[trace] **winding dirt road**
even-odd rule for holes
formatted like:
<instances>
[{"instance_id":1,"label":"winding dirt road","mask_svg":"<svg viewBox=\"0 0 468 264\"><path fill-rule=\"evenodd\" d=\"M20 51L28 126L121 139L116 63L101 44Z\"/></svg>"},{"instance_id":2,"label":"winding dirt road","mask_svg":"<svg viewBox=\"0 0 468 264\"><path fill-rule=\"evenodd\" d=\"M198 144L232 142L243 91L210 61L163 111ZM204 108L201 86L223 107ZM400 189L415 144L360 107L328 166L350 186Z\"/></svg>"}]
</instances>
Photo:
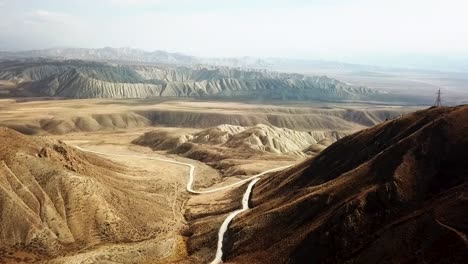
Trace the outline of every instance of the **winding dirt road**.
<instances>
[{"instance_id":1,"label":"winding dirt road","mask_svg":"<svg viewBox=\"0 0 468 264\"><path fill-rule=\"evenodd\" d=\"M189 169L189 174L186 189L190 194L203 194L212 193L237 186L249 181L250 182L242 198L242 208L234 211L229 214L223 222L219 230L217 248L215 259L210 264L217 264L222 263L223 253L224 234L228 229L230 222L239 214L250 209L249 204L251 193L256 182L261 179L259 177L269 173L282 170L292 166L292 165L283 166L271 169L231 184L217 188L205 190L194 190L192 186L194 181L195 166L191 164L172 160L152 157L137 155L126 155L105 153L101 152L84 149L75 145L76 148L82 151L95 154L111 156L139 158L143 159L156 160L170 163L188 167Z\"/></svg>"}]
</instances>

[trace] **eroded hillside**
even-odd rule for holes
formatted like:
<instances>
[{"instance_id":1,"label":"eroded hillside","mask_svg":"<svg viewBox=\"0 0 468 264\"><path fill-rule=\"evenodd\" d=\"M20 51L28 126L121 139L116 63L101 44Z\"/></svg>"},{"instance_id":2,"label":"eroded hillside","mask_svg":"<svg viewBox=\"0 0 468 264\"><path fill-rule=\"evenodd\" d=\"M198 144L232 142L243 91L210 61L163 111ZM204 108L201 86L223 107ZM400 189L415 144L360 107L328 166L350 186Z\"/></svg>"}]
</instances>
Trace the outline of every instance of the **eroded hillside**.
<instances>
[{"instance_id":1,"label":"eroded hillside","mask_svg":"<svg viewBox=\"0 0 468 264\"><path fill-rule=\"evenodd\" d=\"M132 143L148 146L156 150L169 150L175 153L183 153L189 150L193 144L206 145L207 147L214 146L231 149L231 151L254 151L303 156L310 153L312 149L323 149L329 144L348 134L344 130L343 132L333 131L313 131L305 132L259 124L251 127L247 127L228 125L222 125L205 129L196 133L186 134L180 134L167 131L163 129L147 132Z\"/></svg>"},{"instance_id":2,"label":"eroded hillside","mask_svg":"<svg viewBox=\"0 0 468 264\"><path fill-rule=\"evenodd\" d=\"M68 263L72 260L99 263L104 261L150 263L168 258L176 259L183 255L184 247L183 237L179 234L185 225L182 204L187 197L177 192L175 196L172 192L177 191L177 185L183 186L185 172L172 169L168 164L164 169L176 178L163 178L164 173L149 166L144 170L110 161L92 154L84 153L62 142L44 138L26 136L4 127L0 127L0 202L0 262L33 263L48 260L52 263Z\"/></svg>"},{"instance_id":3,"label":"eroded hillside","mask_svg":"<svg viewBox=\"0 0 468 264\"><path fill-rule=\"evenodd\" d=\"M375 262L402 263L464 263L467 257L468 245L466 237L468 230L466 221L468 217L466 207L468 194L466 152L468 148L468 106L449 108L435 108L416 112L353 134L338 141L313 158L284 171L260 180L254 189L252 201L252 209L235 220L230 230L226 244L226 261L236 263L366 263Z\"/></svg>"},{"instance_id":4,"label":"eroded hillside","mask_svg":"<svg viewBox=\"0 0 468 264\"><path fill-rule=\"evenodd\" d=\"M242 70L237 68L215 67L203 67L136 65L74 60L60 61L40 59L4 61L0 63L0 80L12 82L16 89L2 89L2 96L46 96L72 98L137 98L160 97L204 97L292 100L322 100L343 101L366 100L384 100L388 95L365 87L348 85L340 81L323 76L309 76L298 74L283 73L260 70Z\"/></svg>"}]
</instances>

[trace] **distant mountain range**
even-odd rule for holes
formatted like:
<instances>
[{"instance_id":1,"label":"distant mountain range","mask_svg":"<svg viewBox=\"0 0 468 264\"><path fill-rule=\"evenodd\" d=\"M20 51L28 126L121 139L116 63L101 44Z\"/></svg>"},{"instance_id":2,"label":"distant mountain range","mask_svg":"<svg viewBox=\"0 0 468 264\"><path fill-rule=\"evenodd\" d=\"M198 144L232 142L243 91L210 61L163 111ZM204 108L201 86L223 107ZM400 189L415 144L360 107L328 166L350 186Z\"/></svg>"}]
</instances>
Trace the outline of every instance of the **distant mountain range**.
<instances>
[{"instance_id":1,"label":"distant mountain range","mask_svg":"<svg viewBox=\"0 0 468 264\"><path fill-rule=\"evenodd\" d=\"M118 61L141 62L147 63L170 64L187 65L196 63L196 58L194 57L178 53L171 53L163 51L156 51L150 52L139 49L127 48L116 48L107 47L96 49L78 48L63 48L10 52L0 52L0 58L8 59L29 58L38 58L38 57L62 60L83 60L106 61Z\"/></svg>"},{"instance_id":2,"label":"distant mountain range","mask_svg":"<svg viewBox=\"0 0 468 264\"><path fill-rule=\"evenodd\" d=\"M381 63L375 58L373 63L360 64L326 60L300 59L269 57L254 57L250 56L234 57L200 57L188 55L181 53L173 53L160 50L151 51L147 51L140 49L125 47L119 48L105 47L96 49L88 48L54 48L37 50L15 51L0 51L0 59L39 58L45 58L63 60L67 60L71 59L78 60L113 61L140 63L168 64L189 66L198 65L207 65L250 68L309 73L313 72L330 71L397 71L418 71L418 72L443 70L460 71L468 71L468 65L459 61L464 61L464 57L456 58L447 58L439 56L433 58L437 63L430 63L432 56L419 56L413 55L403 56L412 63L405 64L402 60L402 56L383 57ZM381 64L386 61L386 66L376 66Z\"/></svg>"},{"instance_id":3,"label":"distant mountain range","mask_svg":"<svg viewBox=\"0 0 468 264\"><path fill-rule=\"evenodd\" d=\"M154 51L148 51L126 47L122 48L116 48L107 47L98 49L78 48L60 48L11 52L0 51L0 59L39 58L45 58L61 60L82 60L105 61L121 61L136 63L143 63L166 64L191 66L192 65L203 64L219 66L240 67L265 68L273 67L270 63L263 59L251 57L229 58L204 58L187 55L179 53L172 53L158 50Z\"/></svg>"},{"instance_id":4,"label":"distant mountain range","mask_svg":"<svg viewBox=\"0 0 468 264\"><path fill-rule=\"evenodd\" d=\"M294 100L379 100L388 95L365 87L348 85L337 80L322 76L309 76L261 70L242 70L237 68L221 67L204 67L170 66L131 64L118 64L114 63L77 60L68 60L64 61L44 59L34 60L8 60L0 63L0 79L5 80L15 85L16 89L8 89L9 96L45 96L75 98L137 98L160 97L207 97L261 99Z\"/></svg>"},{"instance_id":5,"label":"distant mountain range","mask_svg":"<svg viewBox=\"0 0 468 264\"><path fill-rule=\"evenodd\" d=\"M191 66L196 65L206 65L275 70L299 72L308 71L312 69L327 69L342 70L346 69L361 70L369 70L378 68L380 67L353 64L331 61L278 58L262 58L246 56L240 57L199 57L187 55L180 53L172 53L160 50L152 51L148 51L126 47L122 48L116 48L107 47L98 49L78 48L58 48L37 50L19 51L14 52L0 51L0 59L40 58L45 58L61 60L86 60L101 61L124 62L140 63L165 64Z\"/></svg>"},{"instance_id":6,"label":"distant mountain range","mask_svg":"<svg viewBox=\"0 0 468 264\"><path fill-rule=\"evenodd\" d=\"M68 48L9 52L0 52L0 93L2 97L23 96L38 96L76 98L137 98L160 97L207 97L270 100L315 100L338 101L374 101L396 103L428 103L414 97L397 95L379 91L360 85L352 85L329 77L280 72L282 68L289 72L295 68L312 69L361 69L351 65L332 62L310 61L297 61L286 59L263 59L250 57L232 58L200 58L177 53L161 51L150 52L129 48L104 48L100 49Z\"/></svg>"}]
</instances>

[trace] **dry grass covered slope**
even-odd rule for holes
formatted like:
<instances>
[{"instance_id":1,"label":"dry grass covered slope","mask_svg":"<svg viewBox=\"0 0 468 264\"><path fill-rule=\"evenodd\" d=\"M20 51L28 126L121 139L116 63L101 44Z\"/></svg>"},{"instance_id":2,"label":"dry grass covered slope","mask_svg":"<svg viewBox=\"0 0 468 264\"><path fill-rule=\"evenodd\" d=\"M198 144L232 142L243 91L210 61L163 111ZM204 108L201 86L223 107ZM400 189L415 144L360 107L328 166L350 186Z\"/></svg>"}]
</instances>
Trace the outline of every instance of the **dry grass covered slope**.
<instances>
[{"instance_id":1,"label":"dry grass covered slope","mask_svg":"<svg viewBox=\"0 0 468 264\"><path fill-rule=\"evenodd\" d=\"M463 263L467 260L468 244L468 211L466 206L468 198L468 165L466 161L468 145L468 105L449 108L434 108L413 113L361 131L337 141L318 155L292 168L259 181L254 189L252 201L253 209L234 221L230 231L227 246L227 261L235 263L455 263Z\"/></svg>"},{"instance_id":2,"label":"dry grass covered slope","mask_svg":"<svg viewBox=\"0 0 468 264\"><path fill-rule=\"evenodd\" d=\"M183 216L174 211L174 205L169 204L165 198L161 196L163 184L154 184L158 181L151 177L146 177L142 170L135 176L135 172L124 166L96 156L84 153L61 142L44 138L27 136L0 126L0 137L2 141L0 145L0 262L36 262L40 260L48 260L67 254L92 250L102 245L120 244L133 245L125 251L105 252L101 254L92 253L82 260L97 262L109 260L109 255L116 262L153 262L171 253L179 237L178 232L184 225Z\"/></svg>"}]
</instances>

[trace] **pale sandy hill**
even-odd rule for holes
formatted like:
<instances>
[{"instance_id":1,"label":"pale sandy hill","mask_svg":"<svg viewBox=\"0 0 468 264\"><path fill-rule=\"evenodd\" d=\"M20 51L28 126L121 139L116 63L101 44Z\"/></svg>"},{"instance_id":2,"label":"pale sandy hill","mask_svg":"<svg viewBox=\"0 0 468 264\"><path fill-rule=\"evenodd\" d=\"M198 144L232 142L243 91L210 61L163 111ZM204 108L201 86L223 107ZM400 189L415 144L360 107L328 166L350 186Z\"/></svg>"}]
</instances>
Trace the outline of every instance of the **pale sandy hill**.
<instances>
[{"instance_id":1,"label":"pale sandy hill","mask_svg":"<svg viewBox=\"0 0 468 264\"><path fill-rule=\"evenodd\" d=\"M232 136L224 145L225 146L231 148L250 148L275 153L282 153L299 155L303 155L304 150L311 145L316 144L323 139L327 138L334 141L344 136L345 133L334 131L317 131L305 132L297 131L285 128L280 128L272 126L262 125L256 125Z\"/></svg>"},{"instance_id":2,"label":"pale sandy hill","mask_svg":"<svg viewBox=\"0 0 468 264\"><path fill-rule=\"evenodd\" d=\"M384 93L366 87L350 85L325 76L311 76L260 70L243 70L236 68L210 66L204 67L186 67L143 65L133 65L77 60L26 60L0 61L0 80L16 82L20 88L5 94L13 96L48 96L72 98L137 98L160 97L210 97L233 98L251 98L285 100L309 100L313 99L332 100L382 100L393 99Z\"/></svg>"},{"instance_id":3,"label":"pale sandy hill","mask_svg":"<svg viewBox=\"0 0 468 264\"><path fill-rule=\"evenodd\" d=\"M149 146L156 150L172 150L176 152L187 147L187 143L202 144L240 150L249 150L274 153L304 156L306 151L310 153L322 147L311 148L310 145L322 145L329 144L346 135L346 132L330 131L317 131L305 132L259 124L251 127L246 127L230 125L222 125L205 129L199 132L190 134L185 134L171 133L164 130L157 130L146 133L132 142L141 145Z\"/></svg>"}]
</instances>

